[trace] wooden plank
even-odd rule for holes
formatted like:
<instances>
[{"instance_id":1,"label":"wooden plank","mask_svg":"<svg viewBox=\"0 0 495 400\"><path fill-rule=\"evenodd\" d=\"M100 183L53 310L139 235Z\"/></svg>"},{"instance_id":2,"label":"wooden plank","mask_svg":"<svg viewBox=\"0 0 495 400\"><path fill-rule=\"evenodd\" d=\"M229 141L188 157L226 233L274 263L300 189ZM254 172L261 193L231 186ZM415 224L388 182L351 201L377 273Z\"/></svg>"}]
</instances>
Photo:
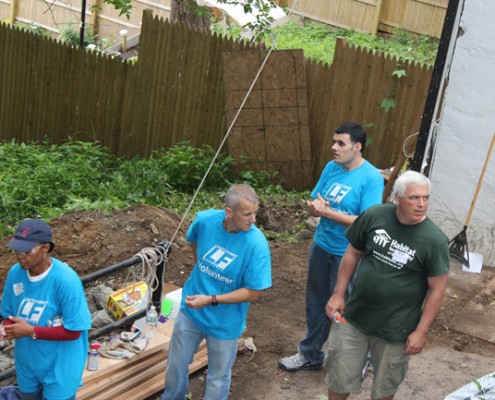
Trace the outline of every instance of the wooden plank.
<instances>
[{"instance_id":1,"label":"wooden plank","mask_svg":"<svg viewBox=\"0 0 495 400\"><path fill-rule=\"evenodd\" d=\"M141 400L154 394L164 389L165 385L165 368L163 372L155 375L146 381L132 389L127 391L119 396L113 398L113 400ZM191 374L198 371L208 365L207 353L206 348L201 351L198 351L189 367L189 373Z\"/></svg>"},{"instance_id":2,"label":"wooden plank","mask_svg":"<svg viewBox=\"0 0 495 400\"><path fill-rule=\"evenodd\" d=\"M137 372L128 374L113 382L113 384L102 387L102 389L99 393L87 398L93 400L102 400L115 399L119 395L124 395L127 400L128 398L127 391L142 382L146 382L149 378L158 374L163 375L166 367L166 358L164 357L160 361L145 369L142 369Z\"/></svg>"},{"instance_id":3,"label":"wooden plank","mask_svg":"<svg viewBox=\"0 0 495 400\"><path fill-rule=\"evenodd\" d=\"M86 380L83 387L78 391L78 399L90 398L99 393L105 388L113 385L117 383L121 380L125 380L130 376L145 371L166 359L167 353L165 350L151 354L148 358L133 361L133 359L128 360L129 364L122 366L118 369L114 369L110 368L106 370L104 375L96 376L92 376L90 380Z\"/></svg>"},{"instance_id":4,"label":"wooden plank","mask_svg":"<svg viewBox=\"0 0 495 400\"><path fill-rule=\"evenodd\" d=\"M115 359L100 357L99 369L96 371L91 371L85 370L83 374L83 382L89 381L95 378L106 374L110 371L115 370L123 366L128 365L130 361L134 362L141 359L145 358L151 354L168 348L168 344L170 340L173 330L174 320L171 320L166 323L159 325L156 336L150 339L146 348L142 353L138 354L130 360L126 359Z\"/></svg>"},{"instance_id":5,"label":"wooden plank","mask_svg":"<svg viewBox=\"0 0 495 400\"><path fill-rule=\"evenodd\" d=\"M459 332L463 333L488 342L495 343L495 278L492 278L486 285L482 292L469 301L448 323L448 327ZM476 287L472 283L476 281L470 275L478 275L467 271L461 276L467 288ZM479 321L483 321L482 325Z\"/></svg>"}]
</instances>

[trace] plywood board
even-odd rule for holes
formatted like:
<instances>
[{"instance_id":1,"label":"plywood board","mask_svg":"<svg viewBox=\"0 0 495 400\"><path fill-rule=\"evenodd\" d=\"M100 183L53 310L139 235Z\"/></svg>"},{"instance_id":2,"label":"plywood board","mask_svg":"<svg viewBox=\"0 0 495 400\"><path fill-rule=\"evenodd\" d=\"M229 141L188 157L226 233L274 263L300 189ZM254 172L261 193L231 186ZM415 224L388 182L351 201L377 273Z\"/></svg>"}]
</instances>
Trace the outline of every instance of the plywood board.
<instances>
[{"instance_id":1,"label":"plywood board","mask_svg":"<svg viewBox=\"0 0 495 400\"><path fill-rule=\"evenodd\" d=\"M472 336L484 340L495 343L495 278L493 278L486 286L482 293L476 296L460 310L454 318L448 323L448 327L452 329Z\"/></svg>"}]
</instances>

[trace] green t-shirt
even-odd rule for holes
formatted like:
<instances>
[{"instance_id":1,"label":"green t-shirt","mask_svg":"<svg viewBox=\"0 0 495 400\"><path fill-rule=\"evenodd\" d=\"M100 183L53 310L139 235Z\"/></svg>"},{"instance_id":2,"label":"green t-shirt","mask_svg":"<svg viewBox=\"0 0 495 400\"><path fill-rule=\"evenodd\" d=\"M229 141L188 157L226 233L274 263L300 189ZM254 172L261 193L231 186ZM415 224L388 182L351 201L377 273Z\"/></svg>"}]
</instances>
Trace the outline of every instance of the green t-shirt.
<instances>
[{"instance_id":1,"label":"green t-shirt","mask_svg":"<svg viewBox=\"0 0 495 400\"><path fill-rule=\"evenodd\" d=\"M422 305L428 290L426 277L437 276L449 271L449 256L448 237L428 218L417 224L411 225L401 224L396 215L396 205L388 204L371 207L366 211L347 229L346 236L355 248L364 252L353 289L346 305L345 316L349 321L364 333L391 342L404 342L410 333L414 331L421 317Z\"/></svg>"}]
</instances>

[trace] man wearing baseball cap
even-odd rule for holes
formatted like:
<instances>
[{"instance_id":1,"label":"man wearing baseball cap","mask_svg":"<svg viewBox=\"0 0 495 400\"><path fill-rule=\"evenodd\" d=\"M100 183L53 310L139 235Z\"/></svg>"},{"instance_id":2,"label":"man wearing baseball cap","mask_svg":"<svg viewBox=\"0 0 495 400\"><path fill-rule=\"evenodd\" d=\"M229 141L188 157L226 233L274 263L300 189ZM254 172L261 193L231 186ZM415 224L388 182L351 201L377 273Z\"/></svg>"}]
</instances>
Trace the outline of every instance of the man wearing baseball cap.
<instances>
[{"instance_id":1,"label":"man wearing baseball cap","mask_svg":"<svg viewBox=\"0 0 495 400\"><path fill-rule=\"evenodd\" d=\"M2 324L3 332L0 331L0 339L15 339L15 365L21 400L73 400L82 381L82 376L87 356L88 346L88 331L91 327L91 317L82 284L76 272L64 262L49 256L55 246L52 240L52 231L47 223L38 219L26 219L19 224L12 239L7 246L14 250L18 262L9 270L2 297L1 315L4 319Z\"/></svg>"}]
</instances>

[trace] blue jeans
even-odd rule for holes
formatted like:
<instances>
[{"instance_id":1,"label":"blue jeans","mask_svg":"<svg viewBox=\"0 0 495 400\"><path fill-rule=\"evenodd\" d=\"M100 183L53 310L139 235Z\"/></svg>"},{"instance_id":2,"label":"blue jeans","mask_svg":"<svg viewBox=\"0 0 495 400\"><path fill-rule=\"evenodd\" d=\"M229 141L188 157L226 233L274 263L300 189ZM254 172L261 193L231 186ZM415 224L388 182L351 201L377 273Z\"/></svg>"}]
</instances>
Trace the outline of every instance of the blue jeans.
<instances>
[{"instance_id":1,"label":"blue jeans","mask_svg":"<svg viewBox=\"0 0 495 400\"><path fill-rule=\"evenodd\" d=\"M310 363L317 365L322 365L324 358L323 346L327 339L330 331L331 323L330 319L326 316L325 309L327 303L334 290L336 284L340 262L342 257L330 254L319 247L313 241L308 252L308 271L306 291L306 312L307 332L305 338L299 343L299 350Z\"/></svg>"},{"instance_id":2,"label":"blue jeans","mask_svg":"<svg viewBox=\"0 0 495 400\"><path fill-rule=\"evenodd\" d=\"M199 330L190 319L185 316L180 310L175 320L174 329L168 352L165 389L161 400L185 400L189 387L189 366L202 340L206 339L208 355L208 365L206 389L203 400L223 400L228 398L231 381L231 371L236 359L238 343L238 339L226 340L220 340L212 337Z\"/></svg>"}]
</instances>

